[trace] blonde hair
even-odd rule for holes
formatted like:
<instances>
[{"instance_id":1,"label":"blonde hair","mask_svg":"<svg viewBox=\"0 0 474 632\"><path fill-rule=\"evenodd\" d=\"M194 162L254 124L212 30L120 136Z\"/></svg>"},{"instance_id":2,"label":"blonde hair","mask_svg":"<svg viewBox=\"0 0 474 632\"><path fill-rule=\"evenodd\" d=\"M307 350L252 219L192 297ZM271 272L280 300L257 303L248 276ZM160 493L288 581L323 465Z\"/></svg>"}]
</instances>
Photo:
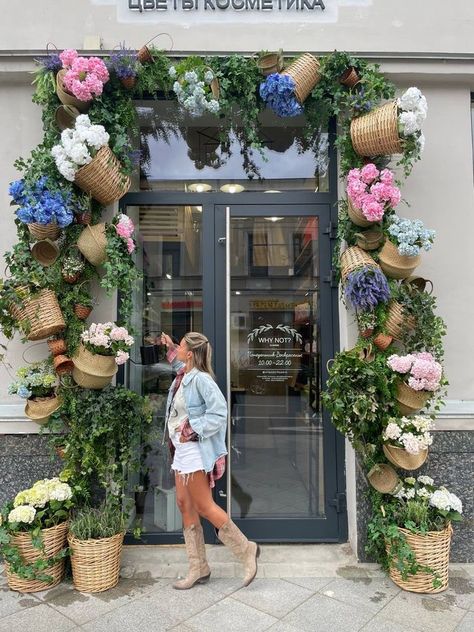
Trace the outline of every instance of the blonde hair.
<instances>
[{"instance_id":1,"label":"blonde hair","mask_svg":"<svg viewBox=\"0 0 474 632\"><path fill-rule=\"evenodd\" d=\"M212 348L210 342L203 334L196 332L189 332L184 335L184 339L189 350L193 355L193 365L199 370L208 373L215 379L215 376L212 367Z\"/></svg>"}]
</instances>

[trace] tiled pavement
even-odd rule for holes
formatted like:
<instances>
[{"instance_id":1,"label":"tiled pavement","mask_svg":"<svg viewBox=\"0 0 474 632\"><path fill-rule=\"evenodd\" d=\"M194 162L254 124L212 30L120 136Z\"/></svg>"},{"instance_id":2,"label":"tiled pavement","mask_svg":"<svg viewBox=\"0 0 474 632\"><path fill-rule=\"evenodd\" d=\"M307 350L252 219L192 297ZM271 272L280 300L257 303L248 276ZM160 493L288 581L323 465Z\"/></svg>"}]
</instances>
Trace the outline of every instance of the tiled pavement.
<instances>
[{"instance_id":1,"label":"tiled pavement","mask_svg":"<svg viewBox=\"0 0 474 632\"><path fill-rule=\"evenodd\" d=\"M401 591L375 565L356 564L347 545L264 545L257 578L248 588L241 588L238 569L223 546L209 547L209 558L213 572L210 582L187 591L176 591L172 587L173 576L185 569L183 547L125 547L121 582L117 587L107 592L93 595L78 593L67 580L57 587L43 593L23 595L9 591L4 576L0 574L0 632L65 632L71 630L106 632L152 632L166 630L181 632L259 632L265 630L273 632L354 632L360 630L367 632L443 632L447 631L470 632L474 629L474 564L452 565L449 590L436 595L418 595Z\"/></svg>"}]
</instances>

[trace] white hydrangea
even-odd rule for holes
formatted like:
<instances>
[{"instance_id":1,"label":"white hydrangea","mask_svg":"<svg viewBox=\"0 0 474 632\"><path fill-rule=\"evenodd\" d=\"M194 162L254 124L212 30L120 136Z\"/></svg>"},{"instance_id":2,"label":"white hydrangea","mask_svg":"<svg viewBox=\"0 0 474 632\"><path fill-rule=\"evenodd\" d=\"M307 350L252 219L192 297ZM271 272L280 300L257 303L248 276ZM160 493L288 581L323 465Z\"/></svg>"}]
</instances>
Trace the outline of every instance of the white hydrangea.
<instances>
[{"instance_id":1,"label":"white hydrangea","mask_svg":"<svg viewBox=\"0 0 474 632\"><path fill-rule=\"evenodd\" d=\"M87 128L91 126L91 122L89 116L85 114L80 114L82 115L77 116L75 120L75 125L76 129L82 127L83 127Z\"/></svg>"},{"instance_id":2,"label":"white hydrangea","mask_svg":"<svg viewBox=\"0 0 474 632\"><path fill-rule=\"evenodd\" d=\"M417 492L417 496L421 498L428 499L431 497L431 492L424 487L420 487Z\"/></svg>"},{"instance_id":3,"label":"white hydrangea","mask_svg":"<svg viewBox=\"0 0 474 632\"><path fill-rule=\"evenodd\" d=\"M451 509L459 513L462 513L463 509L462 501L454 494L449 492Z\"/></svg>"},{"instance_id":4,"label":"white hydrangea","mask_svg":"<svg viewBox=\"0 0 474 632\"><path fill-rule=\"evenodd\" d=\"M402 112L399 116L399 121L404 135L410 135L420 130L420 124L415 113L413 112Z\"/></svg>"},{"instance_id":5,"label":"white hydrangea","mask_svg":"<svg viewBox=\"0 0 474 632\"><path fill-rule=\"evenodd\" d=\"M392 422L387 425L383 434L383 439L386 440L396 440L400 437L401 433L401 429L398 425L398 424Z\"/></svg>"},{"instance_id":6,"label":"white hydrangea","mask_svg":"<svg viewBox=\"0 0 474 632\"><path fill-rule=\"evenodd\" d=\"M70 487L67 483L58 483L50 492L50 496L51 500L64 501L69 500L72 496L72 491Z\"/></svg>"},{"instance_id":7,"label":"white hydrangea","mask_svg":"<svg viewBox=\"0 0 474 632\"><path fill-rule=\"evenodd\" d=\"M404 447L407 452L411 454L418 454L421 449L419 438L414 436L412 432L408 432L401 435L400 440Z\"/></svg>"},{"instance_id":8,"label":"white hydrangea","mask_svg":"<svg viewBox=\"0 0 474 632\"><path fill-rule=\"evenodd\" d=\"M430 477L426 475L419 475L417 479L419 483L423 484L424 485L432 485L434 484L434 480Z\"/></svg>"},{"instance_id":9,"label":"white hydrangea","mask_svg":"<svg viewBox=\"0 0 474 632\"><path fill-rule=\"evenodd\" d=\"M408 499L413 499L415 496L415 490L414 488L410 488L405 491L405 498Z\"/></svg>"},{"instance_id":10,"label":"white hydrangea","mask_svg":"<svg viewBox=\"0 0 474 632\"><path fill-rule=\"evenodd\" d=\"M446 488L442 487L434 492L431 496L430 501L430 505L438 509L446 511L456 511L462 514L462 502L456 495L449 492Z\"/></svg>"},{"instance_id":11,"label":"white hydrangea","mask_svg":"<svg viewBox=\"0 0 474 632\"><path fill-rule=\"evenodd\" d=\"M36 509L29 505L21 505L11 510L8 517L8 521L11 523L15 522L18 523L22 523L31 524L34 520L36 513Z\"/></svg>"},{"instance_id":12,"label":"white hydrangea","mask_svg":"<svg viewBox=\"0 0 474 632\"><path fill-rule=\"evenodd\" d=\"M92 158L87 147L84 143L77 143L70 149L69 156L72 162L73 162L80 166L87 164L91 162Z\"/></svg>"},{"instance_id":13,"label":"white hydrangea","mask_svg":"<svg viewBox=\"0 0 474 632\"><path fill-rule=\"evenodd\" d=\"M417 143L419 148L420 154L424 151L425 143L425 136L422 131L420 133L417 139Z\"/></svg>"},{"instance_id":14,"label":"white hydrangea","mask_svg":"<svg viewBox=\"0 0 474 632\"><path fill-rule=\"evenodd\" d=\"M420 101L423 96L420 90L416 87L410 87L398 100L398 106L402 109L407 111L416 109Z\"/></svg>"}]
</instances>

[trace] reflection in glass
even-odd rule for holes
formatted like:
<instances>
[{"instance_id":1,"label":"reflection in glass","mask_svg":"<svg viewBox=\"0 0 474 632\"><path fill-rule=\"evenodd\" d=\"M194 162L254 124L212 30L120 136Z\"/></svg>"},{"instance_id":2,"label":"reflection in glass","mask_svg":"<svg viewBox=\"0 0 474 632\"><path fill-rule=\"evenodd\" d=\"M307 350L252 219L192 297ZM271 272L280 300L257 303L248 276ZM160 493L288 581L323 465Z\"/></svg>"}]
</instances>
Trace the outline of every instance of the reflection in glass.
<instances>
[{"instance_id":1,"label":"reflection in glass","mask_svg":"<svg viewBox=\"0 0 474 632\"><path fill-rule=\"evenodd\" d=\"M318 221L316 217L231 218L231 248L231 417L232 515L237 518L291 517L306 518L322 517L324 513L323 458L323 431L320 398L320 338Z\"/></svg>"}]
</instances>

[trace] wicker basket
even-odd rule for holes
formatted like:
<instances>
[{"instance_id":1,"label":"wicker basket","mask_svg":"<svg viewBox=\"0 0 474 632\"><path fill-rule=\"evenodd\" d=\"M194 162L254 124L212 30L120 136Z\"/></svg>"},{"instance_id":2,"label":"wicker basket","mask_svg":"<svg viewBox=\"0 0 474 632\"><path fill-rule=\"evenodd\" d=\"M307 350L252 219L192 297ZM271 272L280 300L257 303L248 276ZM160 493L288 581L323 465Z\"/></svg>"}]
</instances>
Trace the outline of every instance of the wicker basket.
<instances>
[{"instance_id":1,"label":"wicker basket","mask_svg":"<svg viewBox=\"0 0 474 632\"><path fill-rule=\"evenodd\" d=\"M385 494L395 494L400 486L400 480L397 474L390 464L380 463L371 468L367 475L370 484L379 492Z\"/></svg>"},{"instance_id":2,"label":"wicker basket","mask_svg":"<svg viewBox=\"0 0 474 632\"><path fill-rule=\"evenodd\" d=\"M364 216L361 210L355 206L349 197L347 199L347 212L349 217L354 224L361 227L367 227L373 225L375 222L368 221Z\"/></svg>"},{"instance_id":3,"label":"wicker basket","mask_svg":"<svg viewBox=\"0 0 474 632\"><path fill-rule=\"evenodd\" d=\"M75 219L76 219L77 224L85 225L89 225L91 223L92 219L92 214L88 211L86 211L86 212L78 214Z\"/></svg>"},{"instance_id":4,"label":"wicker basket","mask_svg":"<svg viewBox=\"0 0 474 632\"><path fill-rule=\"evenodd\" d=\"M55 114L55 118L56 124L59 130L62 131L69 128L74 128L76 119L80 112L77 108L72 105L61 105L56 109Z\"/></svg>"},{"instance_id":5,"label":"wicker basket","mask_svg":"<svg viewBox=\"0 0 474 632\"><path fill-rule=\"evenodd\" d=\"M48 347L50 351L53 356L61 355L66 353L67 348L65 340L61 338L57 339L52 339L47 341Z\"/></svg>"},{"instance_id":6,"label":"wicker basket","mask_svg":"<svg viewBox=\"0 0 474 632\"><path fill-rule=\"evenodd\" d=\"M438 593L447 589L449 580L449 560L452 531L451 523L442 531L431 531L424 534L415 534L398 526L399 531L404 534L407 542L414 554L419 565L428 567L434 571L442 582L440 587L433 589L433 574L419 572L414 575L408 575L407 580L403 579L400 572L395 566L391 566L389 573L392 580L395 584L404 590L419 593ZM387 542L386 546L387 554L391 549Z\"/></svg>"},{"instance_id":7,"label":"wicker basket","mask_svg":"<svg viewBox=\"0 0 474 632\"><path fill-rule=\"evenodd\" d=\"M26 332L26 322L29 326L29 330L25 337L30 341L41 340L45 339L63 330L66 325L58 302L55 294L52 290L46 289L38 291L38 294L24 298L22 307L15 305L10 308L11 314L19 321L21 329Z\"/></svg>"},{"instance_id":8,"label":"wicker basket","mask_svg":"<svg viewBox=\"0 0 474 632\"><path fill-rule=\"evenodd\" d=\"M100 389L110 384L118 369L114 356L109 356L94 354L87 350L85 346L81 344L76 354L73 358L74 368L73 373L73 377L76 383L84 388Z\"/></svg>"},{"instance_id":9,"label":"wicker basket","mask_svg":"<svg viewBox=\"0 0 474 632\"><path fill-rule=\"evenodd\" d=\"M45 239L36 242L31 249L32 256L42 265L46 267L54 264L57 259L59 255L59 249L55 242L49 239Z\"/></svg>"},{"instance_id":10,"label":"wicker basket","mask_svg":"<svg viewBox=\"0 0 474 632\"><path fill-rule=\"evenodd\" d=\"M289 65L281 74L288 75L295 81L295 97L301 105L304 102L320 79L319 67L320 67L319 61L312 55L308 53L304 53Z\"/></svg>"},{"instance_id":11,"label":"wicker basket","mask_svg":"<svg viewBox=\"0 0 474 632\"><path fill-rule=\"evenodd\" d=\"M396 301L391 301L389 305L386 323L385 324L385 328L388 334L392 336L396 340L401 340L405 332L410 329L414 329L416 325L416 321L413 316L407 315L402 305Z\"/></svg>"},{"instance_id":12,"label":"wicker basket","mask_svg":"<svg viewBox=\"0 0 474 632\"><path fill-rule=\"evenodd\" d=\"M59 99L64 105L74 106L80 112L84 113L90 108L92 101L82 101L77 98L68 92L64 89L63 80L66 73L66 69L62 69L57 72L56 78L56 92Z\"/></svg>"},{"instance_id":13,"label":"wicker basket","mask_svg":"<svg viewBox=\"0 0 474 632\"><path fill-rule=\"evenodd\" d=\"M375 250L379 248L382 244L384 240L384 236L382 230L369 230L358 233L355 234L357 246L358 246L364 250L369 251Z\"/></svg>"},{"instance_id":14,"label":"wicker basket","mask_svg":"<svg viewBox=\"0 0 474 632\"><path fill-rule=\"evenodd\" d=\"M403 448L387 444L383 444L383 450L385 455L390 462L397 467L406 470L411 471L419 469L425 462L428 456L428 449L426 448L422 450L417 454L412 454L408 452Z\"/></svg>"},{"instance_id":15,"label":"wicker basket","mask_svg":"<svg viewBox=\"0 0 474 632\"><path fill-rule=\"evenodd\" d=\"M56 395L52 397L44 398L28 399L25 408L25 414L34 421L40 424L46 423L50 415L60 407L62 403L61 399Z\"/></svg>"},{"instance_id":16,"label":"wicker basket","mask_svg":"<svg viewBox=\"0 0 474 632\"><path fill-rule=\"evenodd\" d=\"M122 78L121 77L120 82L127 90L130 90L134 88L137 80L135 76L131 76L129 77Z\"/></svg>"},{"instance_id":17,"label":"wicker basket","mask_svg":"<svg viewBox=\"0 0 474 632\"><path fill-rule=\"evenodd\" d=\"M413 414L418 412L424 408L431 395L431 393L427 391L417 391L413 389L404 382L400 380L397 385L397 393L396 397L399 409L402 414L405 415Z\"/></svg>"},{"instance_id":18,"label":"wicker basket","mask_svg":"<svg viewBox=\"0 0 474 632\"><path fill-rule=\"evenodd\" d=\"M420 292L426 291L430 296L432 293L434 288L433 283L430 279L426 279L422 277L414 275L416 276L410 276L401 282L410 286ZM429 290L426 290L426 286L429 284L430 288Z\"/></svg>"},{"instance_id":19,"label":"wicker basket","mask_svg":"<svg viewBox=\"0 0 474 632\"><path fill-rule=\"evenodd\" d=\"M80 592L95 593L104 591L116 586L119 580L120 564L123 545L124 533L120 533L114 536L107 538L84 540L79 540L69 532L68 541L71 551L71 560L74 588Z\"/></svg>"},{"instance_id":20,"label":"wicker basket","mask_svg":"<svg viewBox=\"0 0 474 632\"><path fill-rule=\"evenodd\" d=\"M48 559L58 554L66 545L66 540L68 528L68 522L63 522L56 526L51 528L41 530L44 549L44 553L32 545L31 534L26 532L15 534L12 539L12 544L18 547L22 558L27 562L31 563L36 561L41 558ZM42 591L56 586L63 579L64 573L65 560L63 559L43 571L54 579L51 583L34 579L24 579L11 572L8 563L5 564L6 575L9 588L12 590L25 593Z\"/></svg>"},{"instance_id":21,"label":"wicker basket","mask_svg":"<svg viewBox=\"0 0 474 632\"><path fill-rule=\"evenodd\" d=\"M344 283L350 273L362 267L367 266L377 268L379 267L372 257L369 255L362 249L356 246L353 246L348 248L342 253L340 261L341 267L341 276Z\"/></svg>"},{"instance_id":22,"label":"wicker basket","mask_svg":"<svg viewBox=\"0 0 474 632\"><path fill-rule=\"evenodd\" d=\"M380 350L384 350L392 343L393 339L391 336L383 333L379 333L374 339L374 343L376 347Z\"/></svg>"},{"instance_id":23,"label":"wicker basket","mask_svg":"<svg viewBox=\"0 0 474 632\"><path fill-rule=\"evenodd\" d=\"M397 246L387 239L379 254L379 258L380 266L385 274L390 278L399 279L403 279L408 278L419 264L421 259L420 255L410 256L400 255Z\"/></svg>"},{"instance_id":24,"label":"wicker basket","mask_svg":"<svg viewBox=\"0 0 474 632\"><path fill-rule=\"evenodd\" d=\"M354 87L356 85L360 82L360 78L355 68L354 67L350 67L343 73L339 79L340 83L350 88Z\"/></svg>"},{"instance_id":25,"label":"wicker basket","mask_svg":"<svg viewBox=\"0 0 474 632\"><path fill-rule=\"evenodd\" d=\"M104 222L93 226L87 225L82 232L78 239L77 246L82 254L92 265L97 266L105 262L107 257L106 252L107 241L106 234L106 226Z\"/></svg>"},{"instance_id":26,"label":"wicker basket","mask_svg":"<svg viewBox=\"0 0 474 632\"><path fill-rule=\"evenodd\" d=\"M82 320L86 320L92 311L92 307L86 306L80 304L76 304L75 306L74 304L74 312L77 317Z\"/></svg>"},{"instance_id":27,"label":"wicker basket","mask_svg":"<svg viewBox=\"0 0 474 632\"><path fill-rule=\"evenodd\" d=\"M398 131L398 109L396 101L392 101L366 114L356 118L351 121L350 131L352 144L355 151L358 155L369 157L373 156L397 154L402 153L402 148Z\"/></svg>"},{"instance_id":28,"label":"wicker basket","mask_svg":"<svg viewBox=\"0 0 474 632\"><path fill-rule=\"evenodd\" d=\"M268 53L261 56L257 61L257 65L261 73L265 76L275 73L279 73L283 68L283 57L281 53Z\"/></svg>"},{"instance_id":29,"label":"wicker basket","mask_svg":"<svg viewBox=\"0 0 474 632\"><path fill-rule=\"evenodd\" d=\"M72 360L67 356L62 354L54 357L53 362L54 367L57 374L60 375L71 374L74 368L74 364Z\"/></svg>"},{"instance_id":30,"label":"wicker basket","mask_svg":"<svg viewBox=\"0 0 474 632\"><path fill-rule=\"evenodd\" d=\"M49 239L54 242L59 236L60 234L60 229L56 223L42 224L36 223L32 223L27 225L30 233L35 239L40 240Z\"/></svg>"},{"instance_id":31,"label":"wicker basket","mask_svg":"<svg viewBox=\"0 0 474 632\"><path fill-rule=\"evenodd\" d=\"M97 153L91 162L81 167L76 173L74 183L85 192L104 205L110 204L120 199L129 190L131 182L129 176L124 176L121 172L121 164L108 146L104 146Z\"/></svg>"},{"instance_id":32,"label":"wicker basket","mask_svg":"<svg viewBox=\"0 0 474 632\"><path fill-rule=\"evenodd\" d=\"M138 61L143 64L152 61L152 56L149 48L145 45L138 50L137 57Z\"/></svg>"}]
</instances>

